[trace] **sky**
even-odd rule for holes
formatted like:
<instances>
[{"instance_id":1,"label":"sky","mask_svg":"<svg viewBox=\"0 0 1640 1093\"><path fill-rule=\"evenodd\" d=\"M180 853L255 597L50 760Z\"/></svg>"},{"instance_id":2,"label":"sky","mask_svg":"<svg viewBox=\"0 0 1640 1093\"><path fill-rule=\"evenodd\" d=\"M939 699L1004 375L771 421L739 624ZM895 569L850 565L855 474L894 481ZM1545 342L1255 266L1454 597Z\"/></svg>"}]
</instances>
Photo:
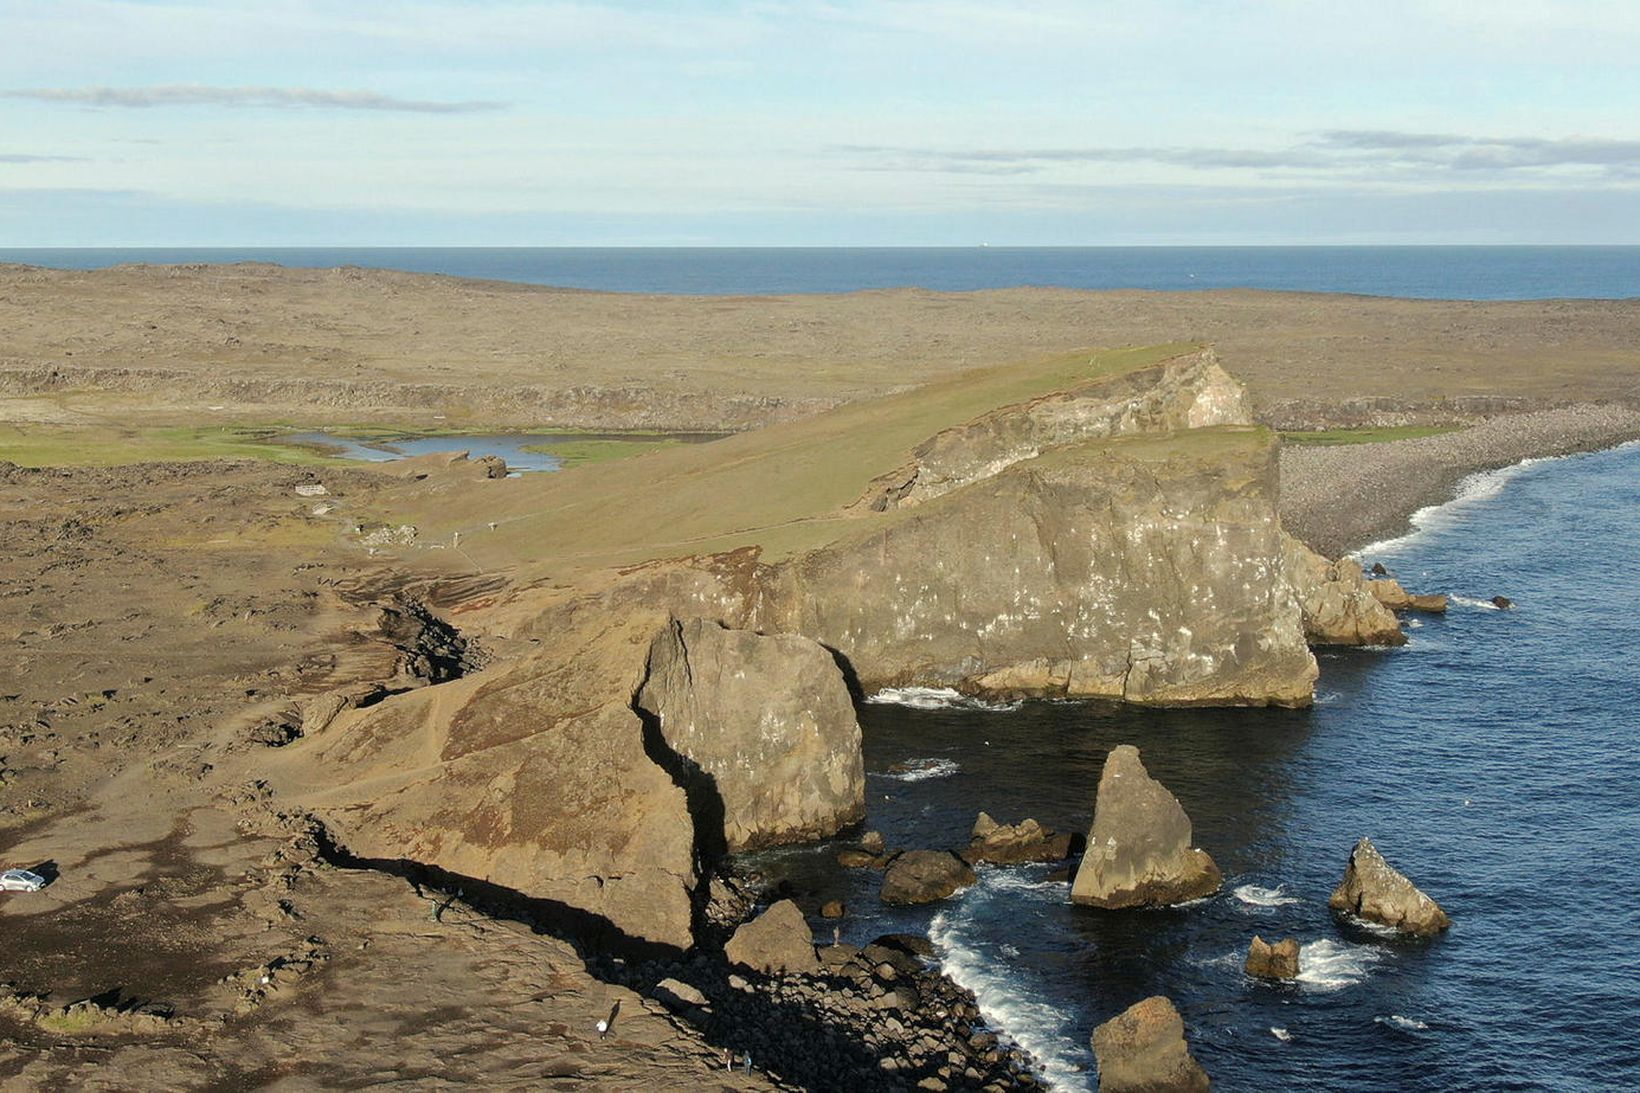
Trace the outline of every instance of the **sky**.
<instances>
[{"instance_id":1,"label":"sky","mask_svg":"<svg viewBox=\"0 0 1640 1093\"><path fill-rule=\"evenodd\" d=\"M1020 0L764 0L742 3L228 0L0 0L0 246L818 245L1640 244L1640 4L1629 0L1241 0Z\"/></svg>"}]
</instances>

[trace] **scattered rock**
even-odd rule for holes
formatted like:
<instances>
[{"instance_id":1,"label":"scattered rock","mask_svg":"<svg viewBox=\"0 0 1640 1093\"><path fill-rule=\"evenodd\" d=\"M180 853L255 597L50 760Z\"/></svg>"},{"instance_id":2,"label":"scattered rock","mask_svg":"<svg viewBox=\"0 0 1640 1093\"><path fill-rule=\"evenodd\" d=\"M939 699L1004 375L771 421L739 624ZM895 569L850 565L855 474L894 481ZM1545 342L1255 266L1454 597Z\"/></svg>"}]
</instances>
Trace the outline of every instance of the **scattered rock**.
<instances>
[{"instance_id":1,"label":"scattered rock","mask_svg":"<svg viewBox=\"0 0 1640 1093\"><path fill-rule=\"evenodd\" d=\"M674 1013L682 1013L688 1010L703 1008L709 1005L708 999L696 988L675 978L668 977L657 983L650 991L650 996Z\"/></svg>"},{"instance_id":2,"label":"scattered rock","mask_svg":"<svg viewBox=\"0 0 1640 1093\"><path fill-rule=\"evenodd\" d=\"M1329 904L1332 909L1417 936L1432 936L1450 927L1450 919L1437 903L1414 886L1410 880L1387 863L1368 837L1359 840L1351 854L1343 879L1330 897Z\"/></svg>"},{"instance_id":3,"label":"scattered rock","mask_svg":"<svg viewBox=\"0 0 1640 1093\"><path fill-rule=\"evenodd\" d=\"M507 477L509 470L504 458L493 455L484 455L473 461L486 479L502 479Z\"/></svg>"},{"instance_id":4,"label":"scattered rock","mask_svg":"<svg viewBox=\"0 0 1640 1093\"><path fill-rule=\"evenodd\" d=\"M1330 561L1290 535L1283 534L1284 559L1287 576L1298 596L1306 639L1316 645L1402 645L1406 637L1392 611L1375 594L1376 586L1385 582L1366 580L1358 562L1349 558Z\"/></svg>"},{"instance_id":5,"label":"scattered rock","mask_svg":"<svg viewBox=\"0 0 1640 1093\"><path fill-rule=\"evenodd\" d=\"M1071 895L1072 902L1106 908L1170 905L1202 897L1217 891L1223 878L1209 854L1191 846L1192 823L1177 799L1147 773L1137 748L1123 744L1112 750L1105 762L1098 787L1094 818L1087 849L1076 876Z\"/></svg>"},{"instance_id":6,"label":"scattered rock","mask_svg":"<svg viewBox=\"0 0 1640 1093\"><path fill-rule=\"evenodd\" d=\"M846 913L845 904L840 900L828 900L823 903L820 909L821 917L828 919L839 919L844 917Z\"/></svg>"},{"instance_id":7,"label":"scattered rock","mask_svg":"<svg viewBox=\"0 0 1640 1093\"><path fill-rule=\"evenodd\" d=\"M861 837L859 843L861 848L875 855L883 855L886 851L886 843L883 835L877 831L867 831Z\"/></svg>"},{"instance_id":8,"label":"scattered rock","mask_svg":"<svg viewBox=\"0 0 1640 1093\"><path fill-rule=\"evenodd\" d=\"M1370 572L1373 577L1384 577L1389 575L1387 568L1380 562L1375 562L1371 567Z\"/></svg>"},{"instance_id":9,"label":"scattered rock","mask_svg":"<svg viewBox=\"0 0 1640 1093\"><path fill-rule=\"evenodd\" d=\"M838 864L847 868L859 868L880 867L880 856L864 849L854 848L848 848L839 852L836 856Z\"/></svg>"},{"instance_id":10,"label":"scattered rock","mask_svg":"<svg viewBox=\"0 0 1640 1093\"><path fill-rule=\"evenodd\" d=\"M970 844L961 854L969 863L1013 864L1064 860L1072 851L1073 837L1069 834L1058 834L1045 830L1035 819L1027 819L1016 825L1002 825L982 811L974 826Z\"/></svg>"},{"instance_id":11,"label":"scattered rock","mask_svg":"<svg viewBox=\"0 0 1640 1093\"><path fill-rule=\"evenodd\" d=\"M1494 607L1502 610L1511 609L1514 605L1513 601L1506 597L1501 595L1495 595L1490 601Z\"/></svg>"},{"instance_id":12,"label":"scattered rock","mask_svg":"<svg viewBox=\"0 0 1640 1093\"><path fill-rule=\"evenodd\" d=\"M916 850L900 854L887 866L880 891L880 898L884 903L900 905L923 904L943 899L974 883L977 878L971 867L959 857L948 851Z\"/></svg>"},{"instance_id":13,"label":"scattered rock","mask_svg":"<svg viewBox=\"0 0 1640 1093\"><path fill-rule=\"evenodd\" d=\"M765 635L748 630L730 630L706 618L671 621L651 642L646 679L636 698L637 706L655 718L666 745L698 769L700 779L721 800L725 840L730 851L828 836L863 817L865 781L860 731L847 685L832 655L815 641L792 634Z\"/></svg>"},{"instance_id":14,"label":"scattered rock","mask_svg":"<svg viewBox=\"0 0 1640 1093\"><path fill-rule=\"evenodd\" d=\"M1098 1065L1100 1093L1203 1093L1211 1087L1207 1074L1190 1054L1185 1038L1182 1019L1171 1001L1166 996L1154 996L1139 1002L1094 1030L1092 1044Z\"/></svg>"},{"instance_id":15,"label":"scattered rock","mask_svg":"<svg viewBox=\"0 0 1640 1093\"><path fill-rule=\"evenodd\" d=\"M812 973L819 970L820 965L814 949L812 933L799 907L792 900L783 900L772 905L758 917L739 926L725 946L725 954L730 962L770 974L788 972Z\"/></svg>"},{"instance_id":16,"label":"scattered rock","mask_svg":"<svg viewBox=\"0 0 1640 1093\"><path fill-rule=\"evenodd\" d=\"M1247 974L1259 978L1282 979L1295 979L1299 972L1299 944L1296 939L1286 938L1272 945L1256 934L1251 943L1244 967Z\"/></svg>"}]
</instances>

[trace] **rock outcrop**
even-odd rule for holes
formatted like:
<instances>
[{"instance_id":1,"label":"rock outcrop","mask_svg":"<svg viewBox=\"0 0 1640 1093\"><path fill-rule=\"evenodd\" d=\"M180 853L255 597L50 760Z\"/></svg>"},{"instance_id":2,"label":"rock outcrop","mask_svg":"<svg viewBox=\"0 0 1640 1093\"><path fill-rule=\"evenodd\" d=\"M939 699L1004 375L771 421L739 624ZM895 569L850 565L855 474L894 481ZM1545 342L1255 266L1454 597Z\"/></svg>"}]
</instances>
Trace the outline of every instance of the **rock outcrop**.
<instances>
[{"instance_id":1,"label":"rock outcrop","mask_svg":"<svg viewBox=\"0 0 1640 1093\"><path fill-rule=\"evenodd\" d=\"M1306 638L1314 645L1404 645L1407 639L1397 618L1375 593L1383 581L1367 580L1359 563L1350 557L1331 562L1290 535L1284 535L1286 574L1298 595Z\"/></svg>"},{"instance_id":2,"label":"rock outcrop","mask_svg":"<svg viewBox=\"0 0 1640 1093\"><path fill-rule=\"evenodd\" d=\"M1177 904L1217 892L1223 878L1209 854L1192 847L1192 823L1177 799L1147 773L1136 747L1121 744L1107 755L1098 787L1094 818L1087 848L1072 887L1071 898L1075 903L1111 909Z\"/></svg>"},{"instance_id":3,"label":"rock outcrop","mask_svg":"<svg viewBox=\"0 0 1640 1093\"><path fill-rule=\"evenodd\" d=\"M1446 613L1449 598L1444 594L1414 594L1407 592L1397 580L1385 577L1368 582L1368 587L1373 596L1390 611L1417 611L1429 613Z\"/></svg>"},{"instance_id":4,"label":"rock outcrop","mask_svg":"<svg viewBox=\"0 0 1640 1093\"><path fill-rule=\"evenodd\" d=\"M1271 945L1256 934L1251 943L1244 965L1245 974L1258 978L1281 979L1295 979L1299 973L1300 946L1296 939L1286 938Z\"/></svg>"},{"instance_id":5,"label":"rock outcrop","mask_svg":"<svg viewBox=\"0 0 1640 1093\"><path fill-rule=\"evenodd\" d=\"M879 896L884 903L899 905L923 904L943 899L974 883L977 878L971 867L959 857L947 851L914 850L895 856L885 871Z\"/></svg>"},{"instance_id":6,"label":"rock outcrop","mask_svg":"<svg viewBox=\"0 0 1640 1093\"><path fill-rule=\"evenodd\" d=\"M1142 1000L1095 1029L1091 1042L1097 1060L1100 1093L1204 1093L1211 1087L1208 1075L1191 1055L1185 1039L1183 1021L1171 1000L1159 995Z\"/></svg>"},{"instance_id":7,"label":"rock outcrop","mask_svg":"<svg viewBox=\"0 0 1640 1093\"><path fill-rule=\"evenodd\" d=\"M637 707L654 717L666 746L684 758L706 783L702 791L720 799L726 849L733 851L828 836L864 817L864 779L860 730L845 682L831 654L812 641L792 634L765 635L725 628L710 620L692 618L671 623L657 635L649 650L646 679L636 698Z\"/></svg>"},{"instance_id":8,"label":"rock outcrop","mask_svg":"<svg viewBox=\"0 0 1640 1093\"><path fill-rule=\"evenodd\" d=\"M807 974L817 972L821 966L814 947L812 933L802 912L792 900L782 900L772 905L759 916L738 926L725 946L725 955L731 963L769 974L791 972Z\"/></svg>"},{"instance_id":9,"label":"rock outcrop","mask_svg":"<svg viewBox=\"0 0 1640 1093\"><path fill-rule=\"evenodd\" d=\"M1015 825L1000 825L986 813L981 811L972 830L970 843L960 856L970 863L1010 864L1061 861L1072 852L1072 837L1069 833L1058 834L1045 830L1035 819L1026 819Z\"/></svg>"},{"instance_id":10,"label":"rock outcrop","mask_svg":"<svg viewBox=\"0 0 1640 1093\"><path fill-rule=\"evenodd\" d=\"M1333 910L1412 935L1427 937L1440 933L1450 926L1450 919L1438 904L1412 884L1410 880L1387 863L1369 838L1362 837L1352 851L1342 882L1330 896L1329 905Z\"/></svg>"},{"instance_id":11,"label":"rock outcrop","mask_svg":"<svg viewBox=\"0 0 1640 1093\"><path fill-rule=\"evenodd\" d=\"M1317 670L1305 640L1296 594L1283 575L1284 542L1276 514L1275 435L1252 427L1221 427L1184 433L1082 442L1041 454L918 505L860 522L860 530L779 565L766 575L756 628L805 634L844 655L866 690L916 683L992 693L1101 697L1148 704L1308 704Z\"/></svg>"}]
</instances>

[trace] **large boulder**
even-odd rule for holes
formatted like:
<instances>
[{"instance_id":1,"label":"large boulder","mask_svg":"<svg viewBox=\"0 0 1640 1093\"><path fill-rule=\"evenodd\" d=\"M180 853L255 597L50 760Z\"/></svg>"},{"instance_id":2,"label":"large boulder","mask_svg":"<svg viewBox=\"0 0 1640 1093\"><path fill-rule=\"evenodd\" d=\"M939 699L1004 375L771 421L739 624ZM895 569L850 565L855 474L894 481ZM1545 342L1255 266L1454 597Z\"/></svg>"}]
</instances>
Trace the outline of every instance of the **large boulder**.
<instances>
[{"instance_id":1,"label":"large boulder","mask_svg":"<svg viewBox=\"0 0 1640 1093\"><path fill-rule=\"evenodd\" d=\"M1203 1093L1210 1088L1210 1078L1189 1052L1181 1016L1169 998L1159 995L1145 999L1096 1028L1091 1039L1097 1062L1100 1093Z\"/></svg>"},{"instance_id":2,"label":"large boulder","mask_svg":"<svg viewBox=\"0 0 1640 1093\"><path fill-rule=\"evenodd\" d=\"M1377 645L1398 646L1406 643L1406 636L1392 610L1375 594L1384 581L1367 580L1358 561L1347 557L1332 562L1292 536L1284 533L1286 577L1298 594L1306 637L1313 645Z\"/></svg>"},{"instance_id":3,"label":"large boulder","mask_svg":"<svg viewBox=\"0 0 1640 1093\"><path fill-rule=\"evenodd\" d=\"M971 867L959 857L947 851L913 850L899 855L890 862L885 872L880 891L880 898L884 903L900 905L923 904L943 899L974 883L977 878Z\"/></svg>"},{"instance_id":4,"label":"large boulder","mask_svg":"<svg viewBox=\"0 0 1640 1093\"><path fill-rule=\"evenodd\" d=\"M1097 790L1094 818L1083 859L1072 887L1071 900L1076 903L1105 908L1170 905L1203 897L1218 890L1223 877L1208 853L1192 846L1192 823L1177 799L1146 771L1137 748L1121 744L1107 755Z\"/></svg>"},{"instance_id":5,"label":"large boulder","mask_svg":"<svg viewBox=\"0 0 1640 1093\"><path fill-rule=\"evenodd\" d=\"M759 916L739 926L725 946L725 955L731 963L769 974L790 972L811 973L819 971L820 963L814 947L812 933L802 912L794 902L788 899L773 904Z\"/></svg>"},{"instance_id":6,"label":"large boulder","mask_svg":"<svg viewBox=\"0 0 1640 1093\"><path fill-rule=\"evenodd\" d=\"M860 730L845 681L831 654L811 640L792 634L766 635L728 628L699 617L673 621L656 636L649 650L647 677L637 696L637 706L654 717L666 747L677 754L720 802L726 849L734 851L828 836L863 818L865 782Z\"/></svg>"},{"instance_id":7,"label":"large boulder","mask_svg":"<svg viewBox=\"0 0 1640 1093\"><path fill-rule=\"evenodd\" d=\"M1251 943L1244 965L1244 970L1248 975L1260 978L1281 979L1295 979L1299 973L1299 962L1300 946L1296 939L1286 938L1271 945L1256 934Z\"/></svg>"},{"instance_id":8,"label":"large boulder","mask_svg":"<svg viewBox=\"0 0 1640 1093\"><path fill-rule=\"evenodd\" d=\"M986 813L980 812L972 831L970 843L961 856L970 863L1010 864L1061 861L1071 853L1072 835L1050 832L1033 819L1026 819L1015 825L999 824Z\"/></svg>"},{"instance_id":9,"label":"large boulder","mask_svg":"<svg viewBox=\"0 0 1640 1093\"><path fill-rule=\"evenodd\" d=\"M1412 884L1410 880L1387 863L1369 838L1362 837L1352 851L1342 882L1330 896L1329 905L1333 910L1416 936L1432 936L1450 927L1450 919L1438 904Z\"/></svg>"}]
</instances>

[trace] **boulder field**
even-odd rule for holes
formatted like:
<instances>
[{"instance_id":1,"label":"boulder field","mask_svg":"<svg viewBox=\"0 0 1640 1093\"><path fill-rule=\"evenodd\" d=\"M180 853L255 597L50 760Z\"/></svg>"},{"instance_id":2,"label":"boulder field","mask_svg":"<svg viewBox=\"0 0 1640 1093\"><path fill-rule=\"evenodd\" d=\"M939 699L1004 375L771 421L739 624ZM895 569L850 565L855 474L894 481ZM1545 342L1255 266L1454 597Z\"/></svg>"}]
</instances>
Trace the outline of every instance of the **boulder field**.
<instances>
[{"instance_id":1,"label":"boulder field","mask_svg":"<svg viewBox=\"0 0 1640 1093\"><path fill-rule=\"evenodd\" d=\"M491 655L453 679L342 707L270 758L266 777L285 800L321 821L338 847L359 858L423 865L511 890L635 941L689 948L710 872L723 852L830 835L862 818L864 779L850 693L900 685L950 686L976 693L1109 698L1143 704L1307 705L1317 672L1310 642L1393 643L1400 629L1354 565L1328 563L1284 533L1277 512L1279 439L1250 422L1242 389L1206 349L1184 347L1059 358L1031 369L992 370L741 436L523 483L490 482L498 501L460 541L465 558L510 559L494 578L460 578L450 619ZM436 494L438 509L462 514L478 493L468 488ZM395 508L392 515L438 527L439 514ZM1189 842L1182 809L1163 828ZM1102 874L1083 867L1078 888Z\"/></svg>"}]
</instances>

